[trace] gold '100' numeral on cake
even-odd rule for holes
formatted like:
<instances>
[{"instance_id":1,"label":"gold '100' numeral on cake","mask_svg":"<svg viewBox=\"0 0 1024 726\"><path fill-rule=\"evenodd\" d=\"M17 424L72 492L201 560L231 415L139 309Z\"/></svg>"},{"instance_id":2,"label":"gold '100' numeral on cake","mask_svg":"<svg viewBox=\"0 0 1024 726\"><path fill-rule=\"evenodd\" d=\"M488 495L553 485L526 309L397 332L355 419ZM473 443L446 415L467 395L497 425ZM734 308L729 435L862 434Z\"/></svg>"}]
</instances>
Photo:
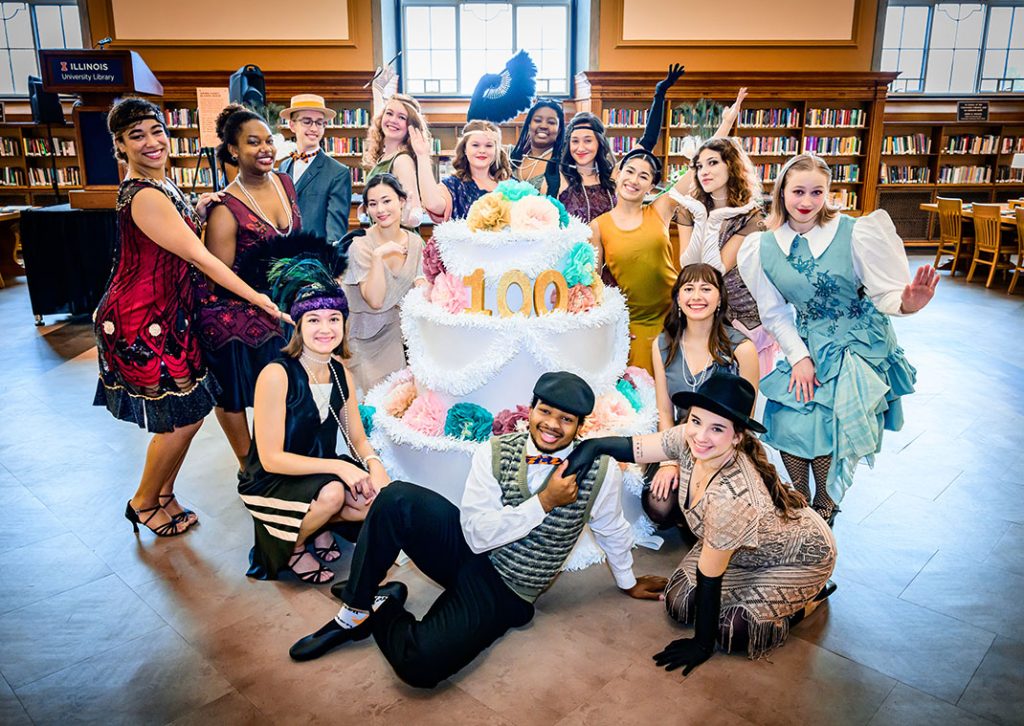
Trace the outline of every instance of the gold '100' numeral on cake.
<instances>
[{"instance_id":1,"label":"gold '100' numeral on cake","mask_svg":"<svg viewBox=\"0 0 1024 726\"><path fill-rule=\"evenodd\" d=\"M526 274L520 270L514 269L505 272L499 279L497 290L497 304L499 316L505 318L515 315L544 315L557 311L565 312L568 308L568 286L563 275L557 270L549 269L542 272L532 284ZM465 308L465 312L489 315L493 313L484 307L484 270L478 269L470 275L462 277L464 284L469 288L471 297L469 306ZM522 293L523 302L519 309L513 310L509 307L507 299L509 286L518 286ZM555 288L555 296L552 309L548 310L544 300L546 289L553 284Z\"/></svg>"}]
</instances>

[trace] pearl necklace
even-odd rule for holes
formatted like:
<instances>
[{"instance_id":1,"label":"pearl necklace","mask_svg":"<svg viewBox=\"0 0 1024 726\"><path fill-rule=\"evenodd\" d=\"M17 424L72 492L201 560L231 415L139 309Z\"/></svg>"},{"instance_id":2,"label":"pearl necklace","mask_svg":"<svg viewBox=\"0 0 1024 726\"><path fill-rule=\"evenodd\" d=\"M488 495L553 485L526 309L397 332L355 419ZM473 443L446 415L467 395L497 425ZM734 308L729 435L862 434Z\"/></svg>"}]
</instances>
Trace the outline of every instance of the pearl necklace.
<instances>
[{"instance_id":1,"label":"pearl necklace","mask_svg":"<svg viewBox=\"0 0 1024 726\"><path fill-rule=\"evenodd\" d=\"M328 395L325 406L335 421L349 450L365 469L366 463L356 450L349 436L349 419L344 390L341 385L334 367L330 365L330 359L324 361L302 352L300 356L300 364L307 373L311 381L316 382L317 378L304 361L310 360L319 365L327 367L330 373L330 378L338 388L341 401L340 409L343 413L344 424L338 415L330 405L330 392ZM310 385L310 391L319 408L326 402L321 398L318 390Z\"/></svg>"},{"instance_id":2,"label":"pearl necklace","mask_svg":"<svg viewBox=\"0 0 1024 726\"><path fill-rule=\"evenodd\" d=\"M236 178L236 183L251 206L251 209L279 235L284 236L291 233L293 228L293 219L291 207L280 188L270 178L270 182L274 189L286 213L288 221L287 229L284 233L280 232L278 228L263 211L258 203L243 183L240 173Z\"/></svg>"}]
</instances>

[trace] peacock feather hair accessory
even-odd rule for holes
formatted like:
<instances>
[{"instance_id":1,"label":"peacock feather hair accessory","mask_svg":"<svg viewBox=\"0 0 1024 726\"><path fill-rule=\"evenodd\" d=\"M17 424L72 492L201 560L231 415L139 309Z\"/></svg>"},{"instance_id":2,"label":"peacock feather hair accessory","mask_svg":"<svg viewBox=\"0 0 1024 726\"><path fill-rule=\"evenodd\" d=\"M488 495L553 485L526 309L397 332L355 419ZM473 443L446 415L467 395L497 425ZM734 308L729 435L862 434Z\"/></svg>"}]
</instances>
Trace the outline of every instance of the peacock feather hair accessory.
<instances>
[{"instance_id":1,"label":"peacock feather hair accessory","mask_svg":"<svg viewBox=\"0 0 1024 726\"><path fill-rule=\"evenodd\" d=\"M537 67L525 50L521 50L510 59L503 70L496 74L484 74L477 84L472 96L467 114L467 121L478 120L486 120L498 124L505 123L530 107L536 90L536 81Z\"/></svg>"},{"instance_id":2,"label":"peacock feather hair accessory","mask_svg":"<svg viewBox=\"0 0 1024 726\"><path fill-rule=\"evenodd\" d=\"M343 254L331 248L329 252L319 254L306 252L295 257L278 259L271 263L268 273L268 281L270 285L270 295L282 310L287 310L292 319L297 322L306 311L324 309L337 310L347 317L349 310L348 301L336 278L344 272L346 261Z\"/></svg>"}]
</instances>

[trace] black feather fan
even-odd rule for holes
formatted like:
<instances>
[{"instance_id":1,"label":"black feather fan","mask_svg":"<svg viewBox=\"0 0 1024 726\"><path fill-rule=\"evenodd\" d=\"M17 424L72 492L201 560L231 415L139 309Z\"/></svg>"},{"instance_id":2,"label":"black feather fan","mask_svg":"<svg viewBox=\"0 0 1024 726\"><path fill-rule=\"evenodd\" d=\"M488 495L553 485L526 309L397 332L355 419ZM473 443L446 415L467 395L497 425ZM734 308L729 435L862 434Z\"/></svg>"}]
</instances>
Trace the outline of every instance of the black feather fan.
<instances>
[{"instance_id":1,"label":"black feather fan","mask_svg":"<svg viewBox=\"0 0 1024 726\"><path fill-rule=\"evenodd\" d=\"M498 74L485 74L478 83L474 91L467 114L467 121L478 120L486 120L498 124L508 121L529 108L535 95L537 67L525 50L521 50L508 61L504 69Z\"/></svg>"}]
</instances>

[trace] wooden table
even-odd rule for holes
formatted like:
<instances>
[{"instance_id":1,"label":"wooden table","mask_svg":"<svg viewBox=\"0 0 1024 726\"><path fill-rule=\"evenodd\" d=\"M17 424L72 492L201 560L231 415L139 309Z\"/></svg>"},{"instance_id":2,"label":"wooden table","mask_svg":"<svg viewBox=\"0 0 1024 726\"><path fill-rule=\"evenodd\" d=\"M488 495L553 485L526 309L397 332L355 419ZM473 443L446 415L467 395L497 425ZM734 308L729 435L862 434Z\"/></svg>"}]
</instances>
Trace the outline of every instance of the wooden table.
<instances>
[{"instance_id":1,"label":"wooden table","mask_svg":"<svg viewBox=\"0 0 1024 726\"><path fill-rule=\"evenodd\" d=\"M1002 210L1001 213L1002 228L1007 229L1015 229L1016 225L1015 217L1013 211L1009 209L1009 205L1004 203L1000 205ZM919 209L931 213L938 213L938 203L923 203L919 205ZM964 204L961 217L973 221L973 210L971 204Z\"/></svg>"}]
</instances>

